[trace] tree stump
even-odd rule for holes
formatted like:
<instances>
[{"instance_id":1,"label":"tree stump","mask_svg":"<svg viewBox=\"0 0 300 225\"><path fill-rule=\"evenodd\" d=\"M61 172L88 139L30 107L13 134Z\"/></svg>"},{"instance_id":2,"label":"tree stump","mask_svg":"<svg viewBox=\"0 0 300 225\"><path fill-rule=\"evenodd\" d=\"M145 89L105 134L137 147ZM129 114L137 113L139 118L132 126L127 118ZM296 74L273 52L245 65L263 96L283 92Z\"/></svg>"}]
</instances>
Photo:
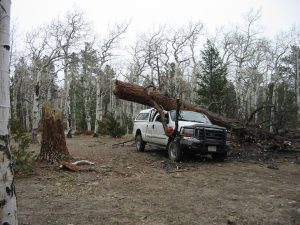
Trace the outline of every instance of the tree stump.
<instances>
[{"instance_id":1,"label":"tree stump","mask_svg":"<svg viewBox=\"0 0 300 225\"><path fill-rule=\"evenodd\" d=\"M42 126L42 137L41 148L39 156L39 160L53 163L57 161L66 160L70 160L71 157L66 146L66 142L61 114L55 110L51 110L50 103L43 103Z\"/></svg>"}]
</instances>

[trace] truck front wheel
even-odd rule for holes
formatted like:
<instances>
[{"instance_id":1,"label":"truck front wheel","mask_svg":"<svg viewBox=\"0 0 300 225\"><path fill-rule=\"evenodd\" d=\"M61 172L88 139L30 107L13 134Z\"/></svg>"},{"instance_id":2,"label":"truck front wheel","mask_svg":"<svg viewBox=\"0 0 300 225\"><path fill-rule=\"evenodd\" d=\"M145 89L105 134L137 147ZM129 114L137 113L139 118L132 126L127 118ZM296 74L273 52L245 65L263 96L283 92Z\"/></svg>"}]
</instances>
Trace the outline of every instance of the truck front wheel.
<instances>
[{"instance_id":1,"label":"truck front wheel","mask_svg":"<svg viewBox=\"0 0 300 225\"><path fill-rule=\"evenodd\" d=\"M180 147L179 143L178 143L175 141L171 141L168 145L168 154L171 161L177 162L181 160L182 158L182 151Z\"/></svg>"},{"instance_id":2,"label":"truck front wheel","mask_svg":"<svg viewBox=\"0 0 300 225\"><path fill-rule=\"evenodd\" d=\"M137 151L141 151L140 152L144 151L146 143L147 142L144 142L141 135L139 135L141 134L137 135L135 140L136 146Z\"/></svg>"}]
</instances>

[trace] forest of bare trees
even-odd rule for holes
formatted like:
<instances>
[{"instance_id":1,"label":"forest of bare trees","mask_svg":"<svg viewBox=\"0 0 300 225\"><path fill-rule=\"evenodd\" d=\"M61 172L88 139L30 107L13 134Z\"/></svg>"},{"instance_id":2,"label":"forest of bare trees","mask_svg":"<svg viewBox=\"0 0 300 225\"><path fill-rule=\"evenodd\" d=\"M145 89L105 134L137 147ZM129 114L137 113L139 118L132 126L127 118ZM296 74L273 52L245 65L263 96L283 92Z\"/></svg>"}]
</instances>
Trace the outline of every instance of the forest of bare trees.
<instances>
[{"instance_id":1,"label":"forest of bare trees","mask_svg":"<svg viewBox=\"0 0 300 225\"><path fill-rule=\"evenodd\" d=\"M15 50L17 46L13 47L11 62L11 102L13 119L20 122L24 128L32 133L32 142L38 142L37 134L40 124L42 103L46 101L50 101L52 106L63 111L65 131L69 138L76 132L82 132L96 136L107 132L105 125L107 118L117 120L126 132L130 132L132 121L140 109L146 106L117 99L113 94L114 80L118 79L134 84L157 89L166 96L177 97L228 117L233 117L245 123L252 122L269 131L276 133L291 129L299 128L300 120L300 77L299 73L300 35L299 27L293 27L289 30L284 31L271 38L266 36L260 25L261 12L250 10L245 16L240 18L240 23L230 27L223 27L214 34L206 34L205 27L201 22L191 22L177 27L163 26L153 31L139 35L134 43L129 46L124 47L126 32L131 23L116 24L101 39L96 37L84 14L79 10L71 10L62 17L33 30L26 35L26 51L22 53Z\"/></svg>"}]
</instances>

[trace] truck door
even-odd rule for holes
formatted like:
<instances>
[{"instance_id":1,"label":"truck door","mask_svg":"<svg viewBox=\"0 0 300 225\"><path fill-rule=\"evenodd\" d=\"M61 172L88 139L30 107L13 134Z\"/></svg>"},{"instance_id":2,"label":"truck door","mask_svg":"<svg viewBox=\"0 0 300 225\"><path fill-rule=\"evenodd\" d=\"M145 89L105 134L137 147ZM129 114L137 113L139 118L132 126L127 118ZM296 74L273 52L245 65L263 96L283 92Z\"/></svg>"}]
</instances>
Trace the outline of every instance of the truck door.
<instances>
[{"instance_id":1,"label":"truck door","mask_svg":"<svg viewBox=\"0 0 300 225\"><path fill-rule=\"evenodd\" d=\"M152 141L153 131L152 127L153 123L153 120L156 114L155 115L155 110L152 110L151 109L150 114L147 124L145 128L145 138L144 138L146 142L150 142Z\"/></svg>"},{"instance_id":2,"label":"truck door","mask_svg":"<svg viewBox=\"0 0 300 225\"><path fill-rule=\"evenodd\" d=\"M151 127L152 127L152 138L154 143L161 145L167 145L168 139L168 138L165 134L162 122L161 121L161 117L158 113L155 117Z\"/></svg>"}]
</instances>

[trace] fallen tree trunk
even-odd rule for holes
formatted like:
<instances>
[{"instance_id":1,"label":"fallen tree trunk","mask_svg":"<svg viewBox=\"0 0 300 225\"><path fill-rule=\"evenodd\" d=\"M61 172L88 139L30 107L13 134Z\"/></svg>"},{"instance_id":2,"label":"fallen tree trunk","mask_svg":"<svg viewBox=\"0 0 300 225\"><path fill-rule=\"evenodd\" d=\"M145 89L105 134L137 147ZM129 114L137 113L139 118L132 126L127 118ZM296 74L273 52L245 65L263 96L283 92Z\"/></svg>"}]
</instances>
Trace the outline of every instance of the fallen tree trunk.
<instances>
[{"instance_id":1,"label":"fallen tree trunk","mask_svg":"<svg viewBox=\"0 0 300 225\"><path fill-rule=\"evenodd\" d=\"M258 146L263 145L262 149L272 149L273 151L286 150L288 145L290 149L299 149L298 144L299 142L297 136L293 137L288 135L284 136L278 135L262 129L262 127L251 123L251 120L257 112L262 109L259 108L253 112L245 125L238 120L224 117L199 106L184 102L179 103L177 99L161 94L160 91L152 87L150 88L140 86L116 80L115 83L114 94L121 99L138 103L155 108L161 116L164 129L166 134L170 139L175 138L176 134L172 134L168 133L164 110L174 110L183 109L202 113L206 115L211 121L214 124L225 127L236 135L237 138L229 139L234 142L238 141L243 143L247 142L252 143L257 143ZM263 108L273 106L264 106Z\"/></svg>"},{"instance_id":2,"label":"fallen tree trunk","mask_svg":"<svg viewBox=\"0 0 300 225\"><path fill-rule=\"evenodd\" d=\"M117 80L116 79L115 84L114 94L121 99L138 103L152 107L157 108L158 106L167 111L174 110L176 109L177 105L176 99L164 95L160 93L161 92L152 88L147 88L133 84L128 83ZM235 131L239 130L243 130L243 126L239 122L238 120L224 117L199 106L184 102L183 101L180 108L183 109L202 113L206 115L211 121L214 124L225 127L230 130Z\"/></svg>"}]
</instances>

